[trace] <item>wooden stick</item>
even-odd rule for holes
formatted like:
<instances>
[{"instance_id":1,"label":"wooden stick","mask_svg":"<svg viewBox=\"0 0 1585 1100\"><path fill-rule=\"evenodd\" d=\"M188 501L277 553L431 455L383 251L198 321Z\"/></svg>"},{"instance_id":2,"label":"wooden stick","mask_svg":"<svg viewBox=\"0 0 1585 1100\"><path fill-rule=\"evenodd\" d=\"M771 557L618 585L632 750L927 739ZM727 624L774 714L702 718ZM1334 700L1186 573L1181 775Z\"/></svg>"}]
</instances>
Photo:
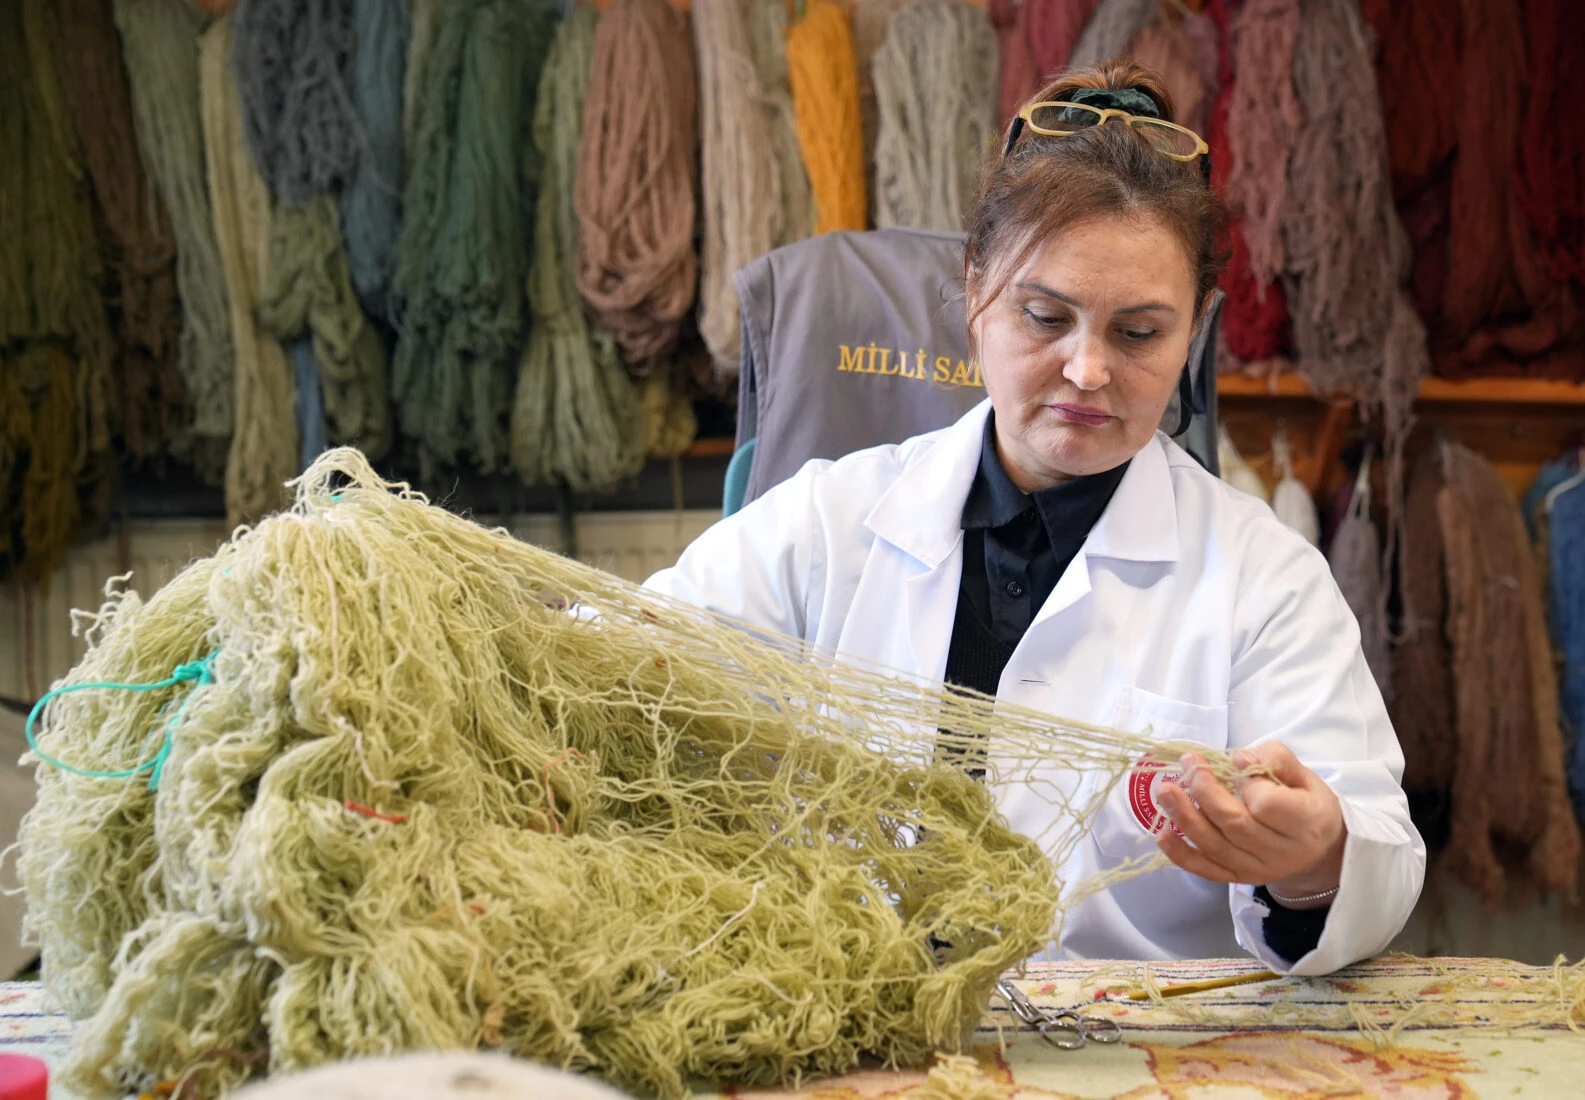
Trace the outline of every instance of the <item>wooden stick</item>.
<instances>
[{"instance_id":1,"label":"wooden stick","mask_svg":"<svg viewBox=\"0 0 1585 1100\"><path fill-rule=\"evenodd\" d=\"M1159 990L1160 997L1166 998L1208 991L1233 986L1275 980L1282 977L1269 969L1255 973L1204 981L1184 983L1165 987ZM1142 1001L1151 999L1152 994L1144 990L1127 994L1129 1000Z\"/></svg>"}]
</instances>

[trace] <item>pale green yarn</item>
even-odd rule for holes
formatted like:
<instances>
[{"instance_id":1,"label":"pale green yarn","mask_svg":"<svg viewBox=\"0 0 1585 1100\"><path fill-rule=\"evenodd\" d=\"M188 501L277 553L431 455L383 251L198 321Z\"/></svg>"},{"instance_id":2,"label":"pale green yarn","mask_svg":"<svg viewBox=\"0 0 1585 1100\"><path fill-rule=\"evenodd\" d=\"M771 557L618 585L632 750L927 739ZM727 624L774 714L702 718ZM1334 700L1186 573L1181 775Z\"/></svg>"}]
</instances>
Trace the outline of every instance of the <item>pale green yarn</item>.
<instances>
[{"instance_id":1,"label":"pale green yarn","mask_svg":"<svg viewBox=\"0 0 1585 1100\"><path fill-rule=\"evenodd\" d=\"M542 75L535 111L533 136L542 169L536 215L535 252L527 290L533 320L518 382L511 424L511 450L514 469L529 484L562 482L579 491L607 490L640 471L645 459L643 426L637 391L620 359L613 336L588 321L573 278L578 252L578 227L572 199L597 15L591 8L579 8L560 26Z\"/></svg>"}]
</instances>

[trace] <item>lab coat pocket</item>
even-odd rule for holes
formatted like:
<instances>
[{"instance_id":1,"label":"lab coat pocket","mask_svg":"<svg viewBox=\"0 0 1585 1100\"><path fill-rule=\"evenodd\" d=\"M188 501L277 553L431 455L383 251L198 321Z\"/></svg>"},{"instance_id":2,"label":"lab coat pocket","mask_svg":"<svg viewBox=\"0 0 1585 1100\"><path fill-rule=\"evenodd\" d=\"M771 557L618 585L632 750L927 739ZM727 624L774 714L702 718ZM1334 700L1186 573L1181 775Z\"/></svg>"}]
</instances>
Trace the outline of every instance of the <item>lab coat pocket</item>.
<instances>
[{"instance_id":1,"label":"lab coat pocket","mask_svg":"<svg viewBox=\"0 0 1585 1100\"><path fill-rule=\"evenodd\" d=\"M1121 693L1110 725L1117 730L1161 741L1189 741L1220 749L1226 747L1228 732L1227 707L1188 703L1158 695L1130 686ZM1112 788L1094 825L1094 838L1103 853L1118 860L1150 856L1158 850L1151 833L1161 816L1154 797L1162 784L1176 781L1176 771L1154 772L1135 768ZM1162 763L1176 763L1178 752L1166 752L1156 758Z\"/></svg>"}]
</instances>

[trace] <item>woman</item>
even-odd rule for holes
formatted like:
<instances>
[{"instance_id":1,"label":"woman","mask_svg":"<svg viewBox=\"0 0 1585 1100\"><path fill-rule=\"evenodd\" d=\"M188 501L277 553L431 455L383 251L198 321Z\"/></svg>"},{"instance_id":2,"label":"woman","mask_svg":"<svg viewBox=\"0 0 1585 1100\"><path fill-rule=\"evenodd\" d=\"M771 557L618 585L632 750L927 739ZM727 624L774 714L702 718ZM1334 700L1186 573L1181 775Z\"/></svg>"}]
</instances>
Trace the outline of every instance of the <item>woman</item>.
<instances>
[{"instance_id":1,"label":"woman","mask_svg":"<svg viewBox=\"0 0 1585 1100\"><path fill-rule=\"evenodd\" d=\"M649 586L716 610L850 654L1081 721L1234 750L1240 764L1263 763L1274 778L1247 779L1231 794L1185 755L1180 786L1139 771L1112 794L1092 833L1061 870L1076 883L1159 846L1175 865L1118 884L1068 910L1061 948L1077 957L1158 958L1226 956L1241 947L1278 971L1325 973L1384 949L1411 913L1423 879L1424 851L1400 787L1403 757L1359 645L1359 631L1320 554L1258 502L1215 479L1156 429L1178 385L1192 337L1217 275L1218 204L1208 189L1204 141L1170 124L1171 102L1157 77L1129 63L1061 77L1024 108L983 170L965 244L967 315L990 399L948 429L806 468L703 536ZM1046 796L1027 786L997 792L1013 826L1037 836L1052 816Z\"/></svg>"}]
</instances>

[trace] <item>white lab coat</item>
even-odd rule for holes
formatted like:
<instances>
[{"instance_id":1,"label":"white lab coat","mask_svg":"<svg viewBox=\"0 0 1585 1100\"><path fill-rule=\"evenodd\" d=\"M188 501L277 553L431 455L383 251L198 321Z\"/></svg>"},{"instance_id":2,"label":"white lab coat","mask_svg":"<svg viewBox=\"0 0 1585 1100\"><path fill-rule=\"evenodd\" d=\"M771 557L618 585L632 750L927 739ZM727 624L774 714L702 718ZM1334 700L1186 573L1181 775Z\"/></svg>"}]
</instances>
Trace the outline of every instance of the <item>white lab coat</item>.
<instances>
[{"instance_id":1,"label":"white lab coat","mask_svg":"<svg viewBox=\"0 0 1585 1100\"><path fill-rule=\"evenodd\" d=\"M1107 508L1012 655L999 683L998 698L1071 719L1223 748L1281 740L1338 793L1348 831L1341 883L1318 946L1290 967L1267 947L1260 928L1265 909L1247 886L1218 885L1171 867L1127 880L1069 909L1060 946L1068 957L1158 959L1228 956L1243 948L1276 971L1321 975L1383 950L1405 924L1422 886L1426 854L1399 783L1404 762L1383 702L1361 652L1359 630L1320 553L1277 520L1267 505L1227 486L1160 433L1136 455ZM978 466L989 401L947 429L830 461L811 461L795 476L706 532L647 586L743 620L938 681L944 676L962 566L961 513ZM1114 789L1091 835L1077 845L1059 872L1070 885L1155 848L1128 805L1126 781ZM1047 797L1025 783L997 793L1013 827L1037 837L1052 818Z\"/></svg>"}]
</instances>

